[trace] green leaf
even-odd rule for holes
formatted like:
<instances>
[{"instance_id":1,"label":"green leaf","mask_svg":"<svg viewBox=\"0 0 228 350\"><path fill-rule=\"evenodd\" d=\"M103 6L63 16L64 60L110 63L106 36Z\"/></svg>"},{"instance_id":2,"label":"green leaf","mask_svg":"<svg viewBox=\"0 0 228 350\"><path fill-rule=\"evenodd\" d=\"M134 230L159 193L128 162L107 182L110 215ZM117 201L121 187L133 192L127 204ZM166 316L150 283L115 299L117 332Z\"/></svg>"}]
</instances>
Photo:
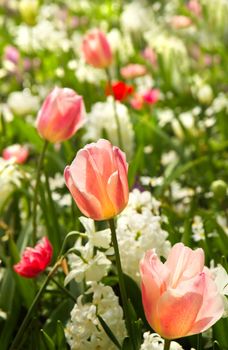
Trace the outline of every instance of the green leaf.
<instances>
[{"instance_id":1,"label":"green leaf","mask_svg":"<svg viewBox=\"0 0 228 350\"><path fill-rule=\"evenodd\" d=\"M59 319L57 322L56 331L56 342L57 350L67 350L67 345L64 330L62 323Z\"/></svg>"},{"instance_id":2,"label":"green leaf","mask_svg":"<svg viewBox=\"0 0 228 350\"><path fill-rule=\"evenodd\" d=\"M133 186L135 179L136 176L139 168L140 168L140 164L143 157L143 145L139 146L135 156L130 163L129 168L128 174L129 186L131 188Z\"/></svg>"},{"instance_id":3,"label":"green leaf","mask_svg":"<svg viewBox=\"0 0 228 350\"><path fill-rule=\"evenodd\" d=\"M20 276L16 273L14 273L16 284L21 295L23 299L24 303L27 308L29 308L32 303L35 296L35 288L33 280L30 280ZM18 249L15 243L12 238L13 237L10 237L9 242L9 247L11 258L12 265L13 265L18 262L19 258L19 254Z\"/></svg>"},{"instance_id":4,"label":"green leaf","mask_svg":"<svg viewBox=\"0 0 228 350\"><path fill-rule=\"evenodd\" d=\"M113 343L117 346L118 349L121 349L121 346L119 342L115 336L112 331L100 315L97 314L97 316L105 332Z\"/></svg>"},{"instance_id":5,"label":"green leaf","mask_svg":"<svg viewBox=\"0 0 228 350\"><path fill-rule=\"evenodd\" d=\"M132 350L132 347L131 342L129 337L126 337L123 342L123 344L121 350Z\"/></svg>"},{"instance_id":6,"label":"green leaf","mask_svg":"<svg viewBox=\"0 0 228 350\"><path fill-rule=\"evenodd\" d=\"M47 333L42 329L41 330L41 337L44 344L45 345L47 350L56 350L55 347L55 345L53 341Z\"/></svg>"}]
</instances>

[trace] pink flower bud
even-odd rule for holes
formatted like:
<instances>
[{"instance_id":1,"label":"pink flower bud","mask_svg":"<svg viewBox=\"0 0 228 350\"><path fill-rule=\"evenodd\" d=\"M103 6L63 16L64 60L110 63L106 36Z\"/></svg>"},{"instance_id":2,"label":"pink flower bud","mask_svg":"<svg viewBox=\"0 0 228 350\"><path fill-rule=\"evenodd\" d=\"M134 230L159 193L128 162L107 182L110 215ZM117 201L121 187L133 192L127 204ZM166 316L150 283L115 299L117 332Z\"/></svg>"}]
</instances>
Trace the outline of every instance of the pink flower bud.
<instances>
[{"instance_id":1,"label":"pink flower bud","mask_svg":"<svg viewBox=\"0 0 228 350\"><path fill-rule=\"evenodd\" d=\"M94 29L85 36L83 40L82 47L82 48L86 62L91 65L97 68L105 68L109 66L111 64L112 60L112 54L110 46L106 37L104 33L97 29Z\"/></svg>"},{"instance_id":2,"label":"pink flower bud","mask_svg":"<svg viewBox=\"0 0 228 350\"><path fill-rule=\"evenodd\" d=\"M7 45L4 49L4 58L9 61L10 61L16 65L19 63L20 57L20 53L16 47L9 45Z\"/></svg>"},{"instance_id":3,"label":"pink flower bud","mask_svg":"<svg viewBox=\"0 0 228 350\"><path fill-rule=\"evenodd\" d=\"M182 29L187 28L192 25L192 21L189 17L180 15L178 16L173 16L171 19L171 23L170 21L171 26L175 29Z\"/></svg>"},{"instance_id":4,"label":"pink flower bud","mask_svg":"<svg viewBox=\"0 0 228 350\"><path fill-rule=\"evenodd\" d=\"M147 252L142 260L140 264L140 270L142 282L142 292L143 304L147 320L154 330L166 339L173 339L200 333L205 331L221 318L224 308L222 299L218 291L215 283L204 264L204 251L200 248L194 251L180 243L173 245L167 260L163 265L153 250Z\"/></svg>"},{"instance_id":5,"label":"pink flower bud","mask_svg":"<svg viewBox=\"0 0 228 350\"><path fill-rule=\"evenodd\" d=\"M26 146L22 146L18 144L14 144L14 145L9 146L3 150L2 157L6 160L14 160L15 162L16 163L21 164L25 163L27 159L29 154L28 149Z\"/></svg>"},{"instance_id":6,"label":"pink flower bud","mask_svg":"<svg viewBox=\"0 0 228 350\"><path fill-rule=\"evenodd\" d=\"M159 97L160 91L157 89L151 89L147 91L143 94L143 98L145 102L146 103L152 105L156 103L159 99Z\"/></svg>"},{"instance_id":7,"label":"pink flower bud","mask_svg":"<svg viewBox=\"0 0 228 350\"><path fill-rule=\"evenodd\" d=\"M44 271L50 262L52 257L53 251L53 250L52 246L47 237L44 237L34 248L28 247L25 250L19 263L18 263L13 267L16 273L17 273L22 276L27 278L31 278L35 277L43 271Z\"/></svg>"},{"instance_id":8,"label":"pink flower bud","mask_svg":"<svg viewBox=\"0 0 228 350\"><path fill-rule=\"evenodd\" d=\"M125 154L117 147L113 146L108 140L100 139L98 142L89 144L79 151L71 165L66 167L64 174L66 184L79 208L83 214L95 220L105 220L113 217L122 211L127 205L129 193L128 187L127 172L128 167L126 161Z\"/></svg>"},{"instance_id":9,"label":"pink flower bud","mask_svg":"<svg viewBox=\"0 0 228 350\"><path fill-rule=\"evenodd\" d=\"M130 64L126 66L121 68L120 72L122 77L126 79L131 79L145 75L147 72L146 67L140 64Z\"/></svg>"},{"instance_id":10,"label":"pink flower bud","mask_svg":"<svg viewBox=\"0 0 228 350\"><path fill-rule=\"evenodd\" d=\"M36 121L39 134L45 139L53 143L57 142L61 142L71 138L82 125L84 121L85 111L84 105L82 97L76 94L73 89L67 88L61 88L55 87L53 91L47 96L38 114L37 121Z\"/></svg>"}]
</instances>

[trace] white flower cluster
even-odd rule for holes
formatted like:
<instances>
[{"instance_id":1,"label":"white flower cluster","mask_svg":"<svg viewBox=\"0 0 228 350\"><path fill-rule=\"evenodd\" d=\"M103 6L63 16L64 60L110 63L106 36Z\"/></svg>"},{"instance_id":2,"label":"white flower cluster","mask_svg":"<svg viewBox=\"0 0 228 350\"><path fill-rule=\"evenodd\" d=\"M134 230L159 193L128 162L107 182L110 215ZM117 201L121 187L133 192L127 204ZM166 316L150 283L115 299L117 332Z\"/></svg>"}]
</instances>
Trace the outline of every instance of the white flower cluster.
<instances>
[{"instance_id":1,"label":"white flower cluster","mask_svg":"<svg viewBox=\"0 0 228 350\"><path fill-rule=\"evenodd\" d=\"M143 335L144 341L140 348L140 350L163 350L164 346L164 341L159 335L155 333L145 332ZM174 341L172 341L170 346L170 350L183 350L183 349L181 345Z\"/></svg>"},{"instance_id":2,"label":"white flower cluster","mask_svg":"<svg viewBox=\"0 0 228 350\"><path fill-rule=\"evenodd\" d=\"M74 247L78 254L69 254L68 258L71 271L67 276L65 280L65 285L73 279L80 283L84 278L86 282L95 281L99 281L105 276L106 276L111 265L111 261L105 256L108 255L113 254L113 250L110 246L111 240L111 234L109 229L102 230L96 232L95 227L94 220L83 217L79 217L80 220L86 230L85 234L81 234L88 239L88 243L83 244L81 236L77 241ZM94 248L102 248L105 252L99 250Z\"/></svg>"},{"instance_id":3,"label":"white flower cluster","mask_svg":"<svg viewBox=\"0 0 228 350\"><path fill-rule=\"evenodd\" d=\"M144 31L149 29L154 20L154 13L152 8L148 6L146 2L143 0L139 1L141 2L135 1L133 1L126 5L125 6L120 19L122 27L127 31L135 33L141 33Z\"/></svg>"},{"instance_id":4,"label":"white flower cluster","mask_svg":"<svg viewBox=\"0 0 228 350\"><path fill-rule=\"evenodd\" d=\"M169 78L169 83L178 88L183 87L184 74L188 73L189 67L189 59L187 50L185 45L183 41L179 38L171 35L157 28L155 29L153 29L145 33L144 37L147 42L149 46L153 48L162 61L167 78Z\"/></svg>"},{"instance_id":5,"label":"white flower cluster","mask_svg":"<svg viewBox=\"0 0 228 350\"><path fill-rule=\"evenodd\" d=\"M193 239L193 240L197 242L201 240L205 240L205 233L203 221L201 217L197 215L198 216L194 216L192 225Z\"/></svg>"},{"instance_id":6,"label":"white flower cluster","mask_svg":"<svg viewBox=\"0 0 228 350\"><path fill-rule=\"evenodd\" d=\"M212 274L213 277L217 286L218 290L222 297L224 306L224 311L223 318L228 317L228 275L226 271L223 266L219 264L218 266L214 267L212 266L211 270Z\"/></svg>"},{"instance_id":7,"label":"white flower cluster","mask_svg":"<svg viewBox=\"0 0 228 350\"><path fill-rule=\"evenodd\" d=\"M113 103L113 99L110 95L106 102L99 102L94 104L91 111L87 116L87 122L85 125L86 132L84 136L84 142L94 141L104 136L104 132L112 144L119 146L118 141L117 125L115 117L115 112ZM133 128L128 111L127 107L116 100L116 112L118 116L119 120L120 128L120 132L122 136L123 144L122 150L125 151L128 160L131 158L134 150L134 133Z\"/></svg>"},{"instance_id":8,"label":"white flower cluster","mask_svg":"<svg viewBox=\"0 0 228 350\"><path fill-rule=\"evenodd\" d=\"M67 51L70 46L70 42L67 36L66 26L64 21L60 20L60 15L58 6L54 5L45 5L40 7L39 12L37 19L37 24L33 26L22 24L16 27L12 31L15 38L15 43L24 51L29 53L35 51L46 50L54 52L57 50L62 50Z\"/></svg>"},{"instance_id":9,"label":"white flower cluster","mask_svg":"<svg viewBox=\"0 0 228 350\"><path fill-rule=\"evenodd\" d=\"M7 199L12 193L16 187L20 187L22 175L18 167L14 162L13 160L9 160L7 161L1 158L0 159L0 209Z\"/></svg>"},{"instance_id":10,"label":"white flower cluster","mask_svg":"<svg viewBox=\"0 0 228 350\"><path fill-rule=\"evenodd\" d=\"M130 34L126 33L121 33L118 28L113 28L109 33L108 31L107 37L111 47L113 53L117 53L121 61L127 63L129 59L133 54L134 56L134 48L132 40Z\"/></svg>"},{"instance_id":11,"label":"white flower cluster","mask_svg":"<svg viewBox=\"0 0 228 350\"><path fill-rule=\"evenodd\" d=\"M101 316L121 344L126 335L126 330L123 318L123 313L122 309L119 305L118 297L114 293L111 287L99 283L93 282L90 289L87 292L87 294L92 294L92 302L83 304L82 300L83 296L79 297L71 313L71 319L68 323L65 330L66 338L72 350L91 350L106 349L115 350L116 346L112 342L105 332L99 321L97 315Z\"/></svg>"},{"instance_id":12,"label":"white flower cluster","mask_svg":"<svg viewBox=\"0 0 228 350\"><path fill-rule=\"evenodd\" d=\"M152 197L151 193L147 191L141 192L137 189L134 189L130 194L128 206L125 209L118 217L117 222L117 235L123 271L130 276L136 281L139 282L139 263L146 251L153 248L156 250L157 255L167 257L170 247L170 243L167 239L168 233L161 228L161 223L162 219L159 213L160 204L156 199Z\"/></svg>"},{"instance_id":13,"label":"white flower cluster","mask_svg":"<svg viewBox=\"0 0 228 350\"><path fill-rule=\"evenodd\" d=\"M40 100L39 102L39 97L32 94L30 90L30 89L27 88L22 91L15 91L10 93L7 100L7 104L11 111L17 115L21 116L25 116L31 113L37 112L39 108Z\"/></svg>"}]
</instances>

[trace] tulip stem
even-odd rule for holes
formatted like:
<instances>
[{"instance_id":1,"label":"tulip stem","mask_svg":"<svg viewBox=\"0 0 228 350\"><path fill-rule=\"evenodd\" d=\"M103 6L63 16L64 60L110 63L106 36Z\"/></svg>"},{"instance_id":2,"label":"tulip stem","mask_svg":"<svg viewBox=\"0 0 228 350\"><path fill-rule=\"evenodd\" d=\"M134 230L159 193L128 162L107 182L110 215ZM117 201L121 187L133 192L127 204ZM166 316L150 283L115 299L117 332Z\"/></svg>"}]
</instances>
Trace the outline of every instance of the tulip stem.
<instances>
[{"instance_id":1,"label":"tulip stem","mask_svg":"<svg viewBox=\"0 0 228 350\"><path fill-rule=\"evenodd\" d=\"M171 341L172 340L166 339L164 341L164 349L162 350L169 350L170 349Z\"/></svg>"},{"instance_id":2,"label":"tulip stem","mask_svg":"<svg viewBox=\"0 0 228 350\"><path fill-rule=\"evenodd\" d=\"M56 263L51 270L47 276L38 292L35 297L23 321L11 345L9 350L19 350L22 344L21 343L20 345L21 339L27 327L30 320L32 314L38 302L48 283L57 270L58 268L61 264L62 259L61 259L56 262Z\"/></svg>"},{"instance_id":3,"label":"tulip stem","mask_svg":"<svg viewBox=\"0 0 228 350\"><path fill-rule=\"evenodd\" d=\"M48 141L46 139L43 145L42 151L40 155L37 167L37 171L36 180L34 191L33 206L33 235L32 237L33 241L33 245L35 245L37 240L37 209L38 195L38 191L40 182L42 167L46 150L48 145Z\"/></svg>"},{"instance_id":4,"label":"tulip stem","mask_svg":"<svg viewBox=\"0 0 228 350\"><path fill-rule=\"evenodd\" d=\"M123 307L126 323L126 324L132 345L132 349L136 349L133 339L134 339L132 332L131 320L129 312L127 295L126 290L123 273L121 265L121 263L117 239L115 226L114 219L110 219L108 220L111 231L112 241L114 249L115 254L116 264L119 282L120 291Z\"/></svg>"},{"instance_id":5,"label":"tulip stem","mask_svg":"<svg viewBox=\"0 0 228 350\"><path fill-rule=\"evenodd\" d=\"M123 144L121 132L121 128L119 118L117 111L117 105L115 99L114 93L112 87L112 81L110 73L108 69L105 70L107 75L108 85L110 86L113 99L113 105L114 115L116 123L117 131L118 142L118 146L122 149L123 149Z\"/></svg>"}]
</instances>

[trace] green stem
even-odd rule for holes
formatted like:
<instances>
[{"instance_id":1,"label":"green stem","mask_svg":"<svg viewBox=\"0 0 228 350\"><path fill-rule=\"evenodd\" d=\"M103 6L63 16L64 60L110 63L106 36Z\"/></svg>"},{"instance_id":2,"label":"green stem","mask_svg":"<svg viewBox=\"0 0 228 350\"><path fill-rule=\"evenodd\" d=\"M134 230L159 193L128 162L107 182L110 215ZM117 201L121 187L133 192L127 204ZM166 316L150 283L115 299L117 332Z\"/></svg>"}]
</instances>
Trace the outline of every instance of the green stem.
<instances>
[{"instance_id":1,"label":"green stem","mask_svg":"<svg viewBox=\"0 0 228 350\"><path fill-rule=\"evenodd\" d=\"M33 245L37 244L36 243L37 237L37 208L38 196L38 192L40 181L42 167L46 150L48 145L48 141L46 139L43 145L42 151L40 155L37 167L37 173L35 187L34 191L33 206L33 235L32 237L33 241Z\"/></svg>"},{"instance_id":2,"label":"green stem","mask_svg":"<svg viewBox=\"0 0 228 350\"><path fill-rule=\"evenodd\" d=\"M76 303L77 301L77 299L64 287L56 280L52 277L51 278L52 280L55 285L70 298Z\"/></svg>"},{"instance_id":3,"label":"green stem","mask_svg":"<svg viewBox=\"0 0 228 350\"><path fill-rule=\"evenodd\" d=\"M121 265L121 263L118 245L115 227L114 220L115 219L110 219L108 220L111 231L112 241L114 249L115 254L116 264L118 275L120 291L123 307L126 323L126 324L132 345L132 349L136 349L133 339L132 329L131 324L131 320L129 312L127 295L126 290L123 273Z\"/></svg>"},{"instance_id":4,"label":"green stem","mask_svg":"<svg viewBox=\"0 0 228 350\"><path fill-rule=\"evenodd\" d=\"M20 343L19 343L27 327L33 312L38 302L48 283L57 270L61 263L61 260L59 260L53 267L44 281L42 285L32 303L20 327L13 341L9 350L19 350L20 348Z\"/></svg>"},{"instance_id":5,"label":"green stem","mask_svg":"<svg viewBox=\"0 0 228 350\"><path fill-rule=\"evenodd\" d=\"M114 95L112 88L112 82L110 73L108 69L106 69L106 72L108 83L111 89L113 98L113 107L115 120L116 122L117 130L118 144L121 149L123 149L123 142L121 132L121 128L119 118L117 111L117 107Z\"/></svg>"},{"instance_id":6,"label":"green stem","mask_svg":"<svg viewBox=\"0 0 228 350\"><path fill-rule=\"evenodd\" d=\"M171 340L167 339L165 339L164 342L164 349L162 350L169 350L170 348Z\"/></svg>"}]
</instances>

